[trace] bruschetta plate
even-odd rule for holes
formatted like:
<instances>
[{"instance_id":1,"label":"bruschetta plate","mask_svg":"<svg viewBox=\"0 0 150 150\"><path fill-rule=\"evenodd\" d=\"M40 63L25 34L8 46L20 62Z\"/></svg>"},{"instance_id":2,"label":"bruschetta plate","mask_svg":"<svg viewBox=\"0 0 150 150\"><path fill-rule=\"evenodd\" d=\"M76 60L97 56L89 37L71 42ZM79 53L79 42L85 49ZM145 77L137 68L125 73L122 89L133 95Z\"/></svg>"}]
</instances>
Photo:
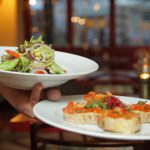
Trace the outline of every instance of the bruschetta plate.
<instances>
[{"instance_id":1,"label":"bruschetta plate","mask_svg":"<svg viewBox=\"0 0 150 150\"><path fill-rule=\"evenodd\" d=\"M34 105L36 106L33 107L33 111L36 117L45 123L52 126L65 130L76 133L82 134L99 138L113 139L124 140L150 140L150 124L148 123L146 123L142 124L140 130L137 132L132 134L124 133L117 133L106 131L94 124L88 125L90 124L76 124L69 122L64 119L64 115L62 109L67 105L70 100L72 100L75 102L81 102L83 97L83 95L72 95L68 96L62 96L60 100L58 102L54 102L46 100L41 101ZM122 96L115 96L118 97L123 103L130 104L136 103L139 101L147 101L148 104L149 102L149 100L142 99L138 98Z\"/></svg>"}]
</instances>

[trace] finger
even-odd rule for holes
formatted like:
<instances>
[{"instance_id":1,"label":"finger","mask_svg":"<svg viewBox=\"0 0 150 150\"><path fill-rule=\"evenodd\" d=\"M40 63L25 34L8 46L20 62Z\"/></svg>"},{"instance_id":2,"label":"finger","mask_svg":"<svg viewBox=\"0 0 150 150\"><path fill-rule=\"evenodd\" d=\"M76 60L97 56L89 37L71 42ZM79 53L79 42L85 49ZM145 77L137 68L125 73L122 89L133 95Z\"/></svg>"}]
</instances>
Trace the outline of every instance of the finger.
<instances>
[{"instance_id":1,"label":"finger","mask_svg":"<svg viewBox=\"0 0 150 150\"><path fill-rule=\"evenodd\" d=\"M42 84L40 83L37 84L33 87L30 98L31 105L32 103L33 105L37 103L40 99L41 92L43 88Z\"/></svg>"},{"instance_id":2,"label":"finger","mask_svg":"<svg viewBox=\"0 0 150 150\"><path fill-rule=\"evenodd\" d=\"M23 114L26 114L28 116L33 118L35 117L34 113L33 113L33 107L31 105L26 106L26 108L24 108L24 110L20 110L20 112L22 112ZM22 112L23 111L23 112Z\"/></svg>"},{"instance_id":3,"label":"finger","mask_svg":"<svg viewBox=\"0 0 150 150\"><path fill-rule=\"evenodd\" d=\"M61 96L61 92L57 89L48 89L46 92L46 97L50 100L55 101L59 100Z\"/></svg>"}]
</instances>

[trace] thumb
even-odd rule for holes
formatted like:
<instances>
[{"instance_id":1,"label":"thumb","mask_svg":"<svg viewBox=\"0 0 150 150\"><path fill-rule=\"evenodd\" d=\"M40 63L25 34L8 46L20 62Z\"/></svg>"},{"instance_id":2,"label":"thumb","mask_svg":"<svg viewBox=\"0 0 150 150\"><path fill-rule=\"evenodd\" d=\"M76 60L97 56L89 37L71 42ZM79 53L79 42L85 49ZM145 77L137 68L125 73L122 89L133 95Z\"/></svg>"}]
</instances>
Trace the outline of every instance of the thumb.
<instances>
[{"instance_id":1,"label":"thumb","mask_svg":"<svg viewBox=\"0 0 150 150\"><path fill-rule=\"evenodd\" d=\"M40 100L41 92L43 88L42 84L40 83L39 83L35 85L34 86L31 93L30 97L30 101L32 105L34 105Z\"/></svg>"}]
</instances>

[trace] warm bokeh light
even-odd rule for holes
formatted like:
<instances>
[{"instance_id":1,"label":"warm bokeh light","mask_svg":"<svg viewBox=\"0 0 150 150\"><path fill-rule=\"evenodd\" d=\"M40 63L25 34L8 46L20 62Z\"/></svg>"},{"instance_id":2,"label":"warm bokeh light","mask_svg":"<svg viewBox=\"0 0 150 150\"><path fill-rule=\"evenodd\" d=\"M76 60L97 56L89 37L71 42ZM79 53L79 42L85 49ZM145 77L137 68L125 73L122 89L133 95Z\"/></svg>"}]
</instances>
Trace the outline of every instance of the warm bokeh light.
<instances>
[{"instance_id":1,"label":"warm bokeh light","mask_svg":"<svg viewBox=\"0 0 150 150\"><path fill-rule=\"evenodd\" d=\"M71 16L71 21L74 23L78 23L80 19L80 17L78 16L73 16L72 18Z\"/></svg>"},{"instance_id":2,"label":"warm bokeh light","mask_svg":"<svg viewBox=\"0 0 150 150\"><path fill-rule=\"evenodd\" d=\"M30 0L29 3L31 5L36 5L36 0Z\"/></svg>"},{"instance_id":3,"label":"warm bokeh light","mask_svg":"<svg viewBox=\"0 0 150 150\"><path fill-rule=\"evenodd\" d=\"M150 68L149 67L148 62L147 62L143 64L142 69L141 77L139 78L146 79L150 78ZM147 61L146 57L144 60Z\"/></svg>"},{"instance_id":4,"label":"warm bokeh light","mask_svg":"<svg viewBox=\"0 0 150 150\"><path fill-rule=\"evenodd\" d=\"M148 73L143 73L141 74L140 75L140 79L149 79L150 78L150 74Z\"/></svg>"},{"instance_id":5,"label":"warm bokeh light","mask_svg":"<svg viewBox=\"0 0 150 150\"><path fill-rule=\"evenodd\" d=\"M79 23L80 25L84 25L85 23L85 19L79 19Z\"/></svg>"},{"instance_id":6,"label":"warm bokeh light","mask_svg":"<svg viewBox=\"0 0 150 150\"><path fill-rule=\"evenodd\" d=\"M83 18L78 17L80 16L74 16L72 17L71 18L71 22L74 23L79 23L80 25L84 25L86 20Z\"/></svg>"},{"instance_id":7,"label":"warm bokeh light","mask_svg":"<svg viewBox=\"0 0 150 150\"><path fill-rule=\"evenodd\" d=\"M94 11L96 11L96 12L100 10L101 9L101 5L99 3L95 3L93 7Z\"/></svg>"}]
</instances>

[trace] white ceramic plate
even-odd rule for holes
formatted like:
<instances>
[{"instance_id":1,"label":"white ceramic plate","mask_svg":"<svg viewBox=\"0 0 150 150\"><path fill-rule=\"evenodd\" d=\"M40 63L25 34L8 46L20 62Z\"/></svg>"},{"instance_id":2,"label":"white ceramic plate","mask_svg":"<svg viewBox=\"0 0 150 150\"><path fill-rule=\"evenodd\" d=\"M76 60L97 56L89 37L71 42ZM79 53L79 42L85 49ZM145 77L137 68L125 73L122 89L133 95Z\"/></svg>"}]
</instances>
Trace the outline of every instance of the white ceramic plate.
<instances>
[{"instance_id":1,"label":"white ceramic plate","mask_svg":"<svg viewBox=\"0 0 150 150\"><path fill-rule=\"evenodd\" d=\"M21 89L30 89L32 88L34 84L39 83L39 82L43 84L44 88L52 87L60 85L72 79L75 79L91 73L97 70L98 68L98 64L92 60L91 60L87 58L76 55L63 52L55 51L55 59L56 63L57 63L66 70L67 70L67 74L63 75L40 74L23 73L8 71L4 71L0 70L0 82L10 87ZM15 48L17 47L6 47L2 46L4 47L0 47L0 57L4 54L6 49L13 50L17 49Z\"/></svg>"},{"instance_id":2,"label":"white ceramic plate","mask_svg":"<svg viewBox=\"0 0 150 150\"><path fill-rule=\"evenodd\" d=\"M81 101L83 96L81 95L75 95L73 96L68 96L62 97L60 101L56 102L51 102L47 100L42 101L38 103L34 106L33 111L37 118L38 118L42 121L50 125L66 130L77 133L96 137L101 138L106 138L124 140L150 140L150 124L143 124L141 129L140 132L133 134L125 134L108 132L104 131L100 128L99 128L95 125L76 125L68 122L64 120L63 115L62 108L66 106L69 100L72 100L76 102ZM144 100L142 99L129 97L119 96L119 97L121 100L122 101L129 104L131 103L135 103L140 100Z\"/></svg>"}]
</instances>

